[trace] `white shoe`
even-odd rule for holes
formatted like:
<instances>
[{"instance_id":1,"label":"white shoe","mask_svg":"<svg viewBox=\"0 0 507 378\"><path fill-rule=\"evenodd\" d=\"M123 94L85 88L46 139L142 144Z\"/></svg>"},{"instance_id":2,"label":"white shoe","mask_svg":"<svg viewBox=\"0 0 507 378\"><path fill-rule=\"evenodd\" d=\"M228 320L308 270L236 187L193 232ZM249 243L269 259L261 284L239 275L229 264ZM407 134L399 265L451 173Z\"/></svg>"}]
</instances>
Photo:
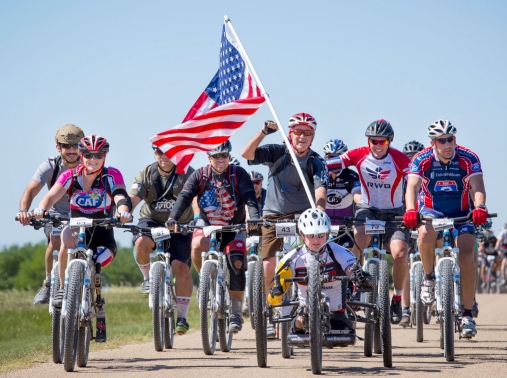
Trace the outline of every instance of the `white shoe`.
<instances>
[{"instance_id":1,"label":"white shoe","mask_svg":"<svg viewBox=\"0 0 507 378\"><path fill-rule=\"evenodd\" d=\"M426 278L421 286L421 300L424 304L429 305L435 300L435 280L428 280Z\"/></svg>"},{"instance_id":2,"label":"white shoe","mask_svg":"<svg viewBox=\"0 0 507 378\"><path fill-rule=\"evenodd\" d=\"M276 333L274 325L272 323L268 323L267 326L267 330L266 335L268 339L272 339L276 338Z\"/></svg>"},{"instance_id":3,"label":"white shoe","mask_svg":"<svg viewBox=\"0 0 507 378\"><path fill-rule=\"evenodd\" d=\"M468 316L464 316L462 319L461 325L462 331L462 337L466 338L470 338L475 336L477 333L476 326L475 322L472 317Z\"/></svg>"}]
</instances>

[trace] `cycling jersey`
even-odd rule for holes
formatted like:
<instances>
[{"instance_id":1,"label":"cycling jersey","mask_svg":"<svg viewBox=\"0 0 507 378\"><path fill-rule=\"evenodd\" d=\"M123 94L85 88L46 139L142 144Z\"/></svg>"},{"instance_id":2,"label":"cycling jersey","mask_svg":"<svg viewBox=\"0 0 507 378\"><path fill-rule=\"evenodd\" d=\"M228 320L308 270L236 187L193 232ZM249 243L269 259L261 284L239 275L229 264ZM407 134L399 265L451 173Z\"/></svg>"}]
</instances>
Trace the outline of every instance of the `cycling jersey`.
<instances>
[{"instance_id":1,"label":"cycling jersey","mask_svg":"<svg viewBox=\"0 0 507 378\"><path fill-rule=\"evenodd\" d=\"M361 203L365 204L371 207L383 210L388 209L399 208L403 206L403 181L408 171L410 160L405 154L395 148L389 147L386 156L380 159L375 158L371 152L369 147L360 147L349 151L337 157L332 158L327 161L329 170L334 170L353 165L358 171L361 184Z\"/></svg>"},{"instance_id":2,"label":"cycling jersey","mask_svg":"<svg viewBox=\"0 0 507 378\"><path fill-rule=\"evenodd\" d=\"M499 246L502 251L505 250L507 250L507 228L501 230L497 237L498 240L500 240Z\"/></svg>"},{"instance_id":3,"label":"cycling jersey","mask_svg":"<svg viewBox=\"0 0 507 378\"><path fill-rule=\"evenodd\" d=\"M248 208L250 219L258 219L258 207L254 189L249 175L242 167L230 164L226 171L220 174L216 173L208 166L197 170L190 175L178 197L171 211L170 218L174 219L178 221L185 210L191 205L193 198L197 196L198 203L200 210L200 217L205 223L213 225L220 225L239 224L244 222L246 217L245 208L245 204ZM234 178L231 174L231 169L235 170Z\"/></svg>"},{"instance_id":4,"label":"cycling jersey","mask_svg":"<svg viewBox=\"0 0 507 378\"><path fill-rule=\"evenodd\" d=\"M353 216L353 194L361 191L361 186L358 174L350 169L345 167L333 181L331 173L329 176L327 191L327 199L326 212L330 217L335 216ZM344 221L330 218L333 225L344 224Z\"/></svg>"},{"instance_id":5,"label":"cycling jersey","mask_svg":"<svg viewBox=\"0 0 507 378\"><path fill-rule=\"evenodd\" d=\"M107 168L107 173L102 172L98 174L93 182L89 191L83 190L83 178L82 180L84 165L79 165L76 169L77 181L74 181L74 170L68 170L62 173L57 180L56 183L64 187L67 191L71 190L70 197L71 217L83 217L97 219L113 216L115 207L112 194L118 185L124 185L124 181L120 171L112 167Z\"/></svg>"},{"instance_id":6,"label":"cycling jersey","mask_svg":"<svg viewBox=\"0 0 507 378\"><path fill-rule=\"evenodd\" d=\"M335 243L328 243L327 252L321 254L320 259L321 263L325 263L325 272L334 276L346 276L344 270L355 263L356 259L353 253ZM307 268L310 262L314 257L304 244L301 248L297 248L285 255L279 263L277 270L284 265L287 260L291 260L290 264L290 268L295 277L306 277L308 273ZM345 308L346 300L346 292L347 284L343 284L342 281L335 281L323 283L322 292L326 294L329 298L331 311L337 311ZM307 284L298 282L297 286L298 290L298 298L301 305L305 305L307 296ZM340 265L337 265L329 253L333 253L336 261Z\"/></svg>"},{"instance_id":7,"label":"cycling jersey","mask_svg":"<svg viewBox=\"0 0 507 378\"><path fill-rule=\"evenodd\" d=\"M478 157L474 152L461 146L456 146L454 155L449 163L445 164L439 160L434 151L433 147L429 147L418 153L414 156L410 169L409 176L415 176L421 179L421 188L424 194L422 198L422 208L434 209L442 213L447 217L458 217L467 215L471 209L472 203L470 199L470 178L476 175L482 175L481 165Z\"/></svg>"},{"instance_id":8,"label":"cycling jersey","mask_svg":"<svg viewBox=\"0 0 507 378\"><path fill-rule=\"evenodd\" d=\"M483 252L487 255L497 255L497 253L495 247L497 241L496 237L493 237L488 241L483 242L483 248L484 248Z\"/></svg>"}]
</instances>

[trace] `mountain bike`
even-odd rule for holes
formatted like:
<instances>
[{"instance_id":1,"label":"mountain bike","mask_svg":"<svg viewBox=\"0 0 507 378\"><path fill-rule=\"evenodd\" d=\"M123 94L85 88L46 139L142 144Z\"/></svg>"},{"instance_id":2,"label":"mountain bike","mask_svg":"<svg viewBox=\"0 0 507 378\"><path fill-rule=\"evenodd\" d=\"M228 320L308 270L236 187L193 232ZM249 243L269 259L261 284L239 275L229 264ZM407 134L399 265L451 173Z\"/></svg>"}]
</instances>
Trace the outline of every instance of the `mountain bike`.
<instances>
[{"instance_id":1,"label":"mountain bike","mask_svg":"<svg viewBox=\"0 0 507 378\"><path fill-rule=\"evenodd\" d=\"M222 352L229 352L231 348L233 336L233 332L229 332L230 317L232 314L232 304L229 291L230 277L226 259L228 258L221 248L221 244L217 239L216 233L230 232L239 233L247 230L244 224L237 225L217 226L197 226L179 225L180 232L185 233L191 232L195 229L202 229L205 236L210 238L210 246L209 251L201 253L203 264L201 270L199 292L199 303L201 336L203 351L206 355L211 355L215 353L217 338Z\"/></svg>"},{"instance_id":2,"label":"mountain bike","mask_svg":"<svg viewBox=\"0 0 507 378\"><path fill-rule=\"evenodd\" d=\"M252 282L253 278L253 272L256 261L259 261L260 257L258 253L258 247L260 243L260 236L250 236L247 240L247 253L248 251L247 260L247 270L245 273L246 279L246 283L243 308L243 316L249 317L252 329L255 329L255 324L253 310L253 286Z\"/></svg>"},{"instance_id":3,"label":"mountain bike","mask_svg":"<svg viewBox=\"0 0 507 378\"><path fill-rule=\"evenodd\" d=\"M101 264L94 261L93 256L94 250L87 248L85 229L96 226L113 227L121 223L115 218L92 219L88 218L71 218L68 225L72 228L79 228L77 247L68 249L68 262L65 274L65 291L62 304L61 315L65 322L63 356L64 369L68 372L73 371L77 360L78 367L87 367L90 340L95 339L93 335L92 319L96 318L98 330L105 330L105 303L101 293L102 287Z\"/></svg>"},{"instance_id":4,"label":"mountain bike","mask_svg":"<svg viewBox=\"0 0 507 378\"><path fill-rule=\"evenodd\" d=\"M54 363L61 363L63 358L64 333L65 323L64 319L61 318L61 311L53 306L52 302L55 294L60 286L60 281L58 271L58 259L59 251L55 249L52 254L53 265L50 274L50 281L49 285L50 291L49 304L48 309L52 319L52 358ZM53 236L59 236L63 228L68 223L69 218L61 216L57 214L48 214L48 216L39 220L32 218L30 221L30 225L36 230L43 228L48 224L52 224L52 230L51 232ZM17 216L14 220L18 221Z\"/></svg>"},{"instance_id":5,"label":"mountain bike","mask_svg":"<svg viewBox=\"0 0 507 378\"><path fill-rule=\"evenodd\" d=\"M171 255L168 250L170 237L170 231L164 227L142 228L132 225L123 225L119 228L124 228L136 235L144 231L150 232L152 238L155 243L155 249L150 255L150 267L149 274L150 290L148 303L149 307L152 312L152 323L154 346L156 351L163 351L165 346L166 349L172 349L174 344L175 326L175 310L177 307L175 291L174 277L171 265Z\"/></svg>"}]
</instances>

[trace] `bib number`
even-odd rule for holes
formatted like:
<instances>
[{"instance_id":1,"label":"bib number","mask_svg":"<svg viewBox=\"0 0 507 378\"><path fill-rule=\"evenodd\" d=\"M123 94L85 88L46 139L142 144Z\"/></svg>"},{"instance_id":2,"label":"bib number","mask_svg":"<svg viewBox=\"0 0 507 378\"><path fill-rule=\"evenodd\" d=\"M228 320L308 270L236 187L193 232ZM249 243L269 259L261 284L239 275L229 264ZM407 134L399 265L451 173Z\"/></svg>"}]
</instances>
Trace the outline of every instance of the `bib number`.
<instances>
[{"instance_id":1,"label":"bib number","mask_svg":"<svg viewBox=\"0 0 507 378\"><path fill-rule=\"evenodd\" d=\"M445 218L442 218L438 219L433 219L432 221L432 225L435 231L438 231L446 229L450 229L454 227L454 221L453 219Z\"/></svg>"},{"instance_id":2,"label":"bib number","mask_svg":"<svg viewBox=\"0 0 507 378\"><path fill-rule=\"evenodd\" d=\"M288 222L284 222L286 223L280 223L276 224L276 236L277 238L281 238L293 236L297 236L296 231L296 223Z\"/></svg>"},{"instance_id":3,"label":"bib number","mask_svg":"<svg viewBox=\"0 0 507 378\"><path fill-rule=\"evenodd\" d=\"M80 217L76 218L71 218L69 224L70 226L75 228L80 227L92 227L93 225L93 219L89 218Z\"/></svg>"},{"instance_id":4,"label":"bib number","mask_svg":"<svg viewBox=\"0 0 507 378\"><path fill-rule=\"evenodd\" d=\"M375 220L368 220L367 218L365 225L365 233L370 235L373 234L385 234L385 221Z\"/></svg>"},{"instance_id":5,"label":"bib number","mask_svg":"<svg viewBox=\"0 0 507 378\"><path fill-rule=\"evenodd\" d=\"M170 232L167 228L161 227L157 227L159 228L152 228L151 231L151 235L154 241L156 242L164 240L170 239Z\"/></svg>"}]
</instances>

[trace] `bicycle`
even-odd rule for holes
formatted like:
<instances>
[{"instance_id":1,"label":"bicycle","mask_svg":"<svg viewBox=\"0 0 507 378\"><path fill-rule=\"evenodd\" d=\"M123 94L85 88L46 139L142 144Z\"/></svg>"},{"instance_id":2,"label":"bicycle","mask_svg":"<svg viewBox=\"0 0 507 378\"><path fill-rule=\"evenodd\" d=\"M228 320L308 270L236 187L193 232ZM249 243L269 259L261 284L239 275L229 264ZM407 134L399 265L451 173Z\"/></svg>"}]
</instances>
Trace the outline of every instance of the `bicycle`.
<instances>
[{"instance_id":1,"label":"bicycle","mask_svg":"<svg viewBox=\"0 0 507 378\"><path fill-rule=\"evenodd\" d=\"M49 313L52 318L52 334L51 338L52 342L52 358L54 363L61 363L63 358L64 332L65 321L61 317L61 311L53 306L53 299L56 292L60 286L60 281L58 271L58 259L59 251L55 249L52 253L53 265L50 274L50 282ZM33 217L30 221L30 225L36 230L43 228L48 224L52 224L52 235L59 236L63 228L67 223L69 219L56 214L50 214L45 218L38 220ZM18 221L17 215L14 220Z\"/></svg>"},{"instance_id":2,"label":"bicycle","mask_svg":"<svg viewBox=\"0 0 507 378\"><path fill-rule=\"evenodd\" d=\"M92 318L96 318L98 330L105 328L105 302L101 294L102 287L101 264L93 262L93 249L86 249L86 238L85 229L93 226L113 227L121 223L115 218L92 219L88 218L71 218L68 225L72 228L79 228L77 247L68 249L68 263L65 272L65 291L62 304L61 315L65 322L63 356L64 369L68 372L73 371L77 360L78 367L87 367L90 341L97 338L93 336Z\"/></svg>"},{"instance_id":3,"label":"bicycle","mask_svg":"<svg viewBox=\"0 0 507 378\"><path fill-rule=\"evenodd\" d=\"M210 237L210 247L208 252L202 252L201 256L203 263L201 270L199 292L199 305L200 317L201 337L204 354L209 355L214 354L216 347L217 337L222 352L229 352L232 346L233 332L229 332L229 326L232 307L229 289L230 277L225 254L221 249L220 243L216 237L216 233L229 232L239 233L247 230L244 224L237 225L217 226L197 226L179 225L180 233L187 233L197 229L202 229L206 237Z\"/></svg>"},{"instance_id":4,"label":"bicycle","mask_svg":"<svg viewBox=\"0 0 507 378\"><path fill-rule=\"evenodd\" d=\"M444 356L447 361L454 361L454 333L458 331L461 340L461 319L462 315L461 302L461 289L459 259L459 247L452 247L453 241L450 230L454 228L454 224L458 222L470 221L470 216L450 218L423 218L422 223L431 222L435 231L442 231L443 237L443 247L435 249L436 260L435 269L435 283L436 323L440 325L440 348L444 350ZM495 217L497 214L489 214L488 217Z\"/></svg>"},{"instance_id":5,"label":"bicycle","mask_svg":"<svg viewBox=\"0 0 507 378\"><path fill-rule=\"evenodd\" d=\"M250 236L247 240L248 253L247 260L247 269L245 273L246 279L246 285L245 290L244 301L243 316L249 317L252 329L255 329L255 324L253 310L253 286L252 282L253 278L253 272L256 261L259 261L258 246L260 243L260 236Z\"/></svg>"},{"instance_id":6,"label":"bicycle","mask_svg":"<svg viewBox=\"0 0 507 378\"><path fill-rule=\"evenodd\" d=\"M163 351L164 349L172 349L174 345L175 325L175 310L177 307L175 290L174 277L171 265L171 255L168 250L169 246L167 241L170 241L170 232L166 227L143 228L132 225L123 225L119 228L124 228L136 235L144 231L149 231L156 246L154 252L150 253L150 268L149 273L150 291L148 301L149 307L152 312L152 323L154 347L156 351Z\"/></svg>"}]
</instances>

